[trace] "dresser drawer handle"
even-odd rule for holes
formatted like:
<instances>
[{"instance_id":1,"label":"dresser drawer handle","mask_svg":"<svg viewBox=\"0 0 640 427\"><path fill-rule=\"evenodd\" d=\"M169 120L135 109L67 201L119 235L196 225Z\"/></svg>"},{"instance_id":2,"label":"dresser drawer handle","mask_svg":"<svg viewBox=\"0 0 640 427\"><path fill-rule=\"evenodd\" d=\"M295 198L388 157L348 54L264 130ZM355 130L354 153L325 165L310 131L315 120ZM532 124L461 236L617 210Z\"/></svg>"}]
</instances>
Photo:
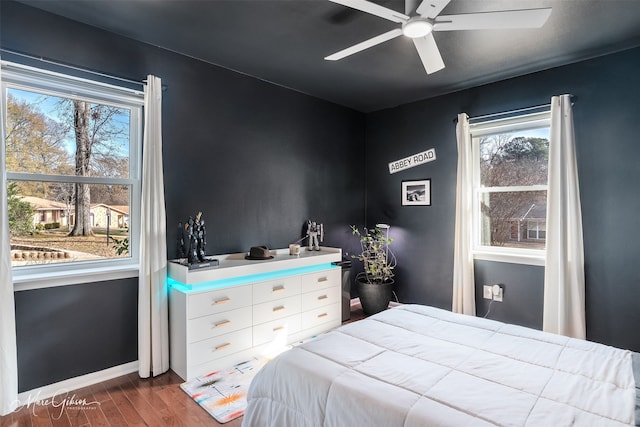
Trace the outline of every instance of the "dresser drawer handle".
<instances>
[{"instance_id":1,"label":"dresser drawer handle","mask_svg":"<svg viewBox=\"0 0 640 427\"><path fill-rule=\"evenodd\" d=\"M226 343L215 347L214 351L217 351L222 350L232 345L230 344L232 343Z\"/></svg>"},{"instance_id":2,"label":"dresser drawer handle","mask_svg":"<svg viewBox=\"0 0 640 427\"><path fill-rule=\"evenodd\" d=\"M214 328L222 327L227 326L231 324L231 321L227 320L222 321L217 323L215 323Z\"/></svg>"},{"instance_id":3,"label":"dresser drawer handle","mask_svg":"<svg viewBox=\"0 0 640 427\"><path fill-rule=\"evenodd\" d=\"M328 278L325 276L319 278L318 277L317 282L319 282L319 283L328 281Z\"/></svg>"},{"instance_id":4,"label":"dresser drawer handle","mask_svg":"<svg viewBox=\"0 0 640 427\"><path fill-rule=\"evenodd\" d=\"M319 300L323 300L328 298L329 297L325 294L323 295L321 295L316 298Z\"/></svg>"},{"instance_id":5,"label":"dresser drawer handle","mask_svg":"<svg viewBox=\"0 0 640 427\"><path fill-rule=\"evenodd\" d=\"M322 318L327 316L329 315L325 312L326 313L322 313L318 315L317 314L317 318Z\"/></svg>"},{"instance_id":6,"label":"dresser drawer handle","mask_svg":"<svg viewBox=\"0 0 640 427\"><path fill-rule=\"evenodd\" d=\"M277 332L285 329L284 326L280 326L273 328L273 332Z\"/></svg>"},{"instance_id":7,"label":"dresser drawer handle","mask_svg":"<svg viewBox=\"0 0 640 427\"><path fill-rule=\"evenodd\" d=\"M224 297L224 298L216 300L212 303L215 305L226 303L231 301L231 299L227 297Z\"/></svg>"},{"instance_id":8,"label":"dresser drawer handle","mask_svg":"<svg viewBox=\"0 0 640 427\"><path fill-rule=\"evenodd\" d=\"M272 292L280 292L285 290L285 286L283 285L279 285L272 288Z\"/></svg>"},{"instance_id":9,"label":"dresser drawer handle","mask_svg":"<svg viewBox=\"0 0 640 427\"><path fill-rule=\"evenodd\" d=\"M272 312L278 312L286 309L285 306L280 306L273 308Z\"/></svg>"}]
</instances>

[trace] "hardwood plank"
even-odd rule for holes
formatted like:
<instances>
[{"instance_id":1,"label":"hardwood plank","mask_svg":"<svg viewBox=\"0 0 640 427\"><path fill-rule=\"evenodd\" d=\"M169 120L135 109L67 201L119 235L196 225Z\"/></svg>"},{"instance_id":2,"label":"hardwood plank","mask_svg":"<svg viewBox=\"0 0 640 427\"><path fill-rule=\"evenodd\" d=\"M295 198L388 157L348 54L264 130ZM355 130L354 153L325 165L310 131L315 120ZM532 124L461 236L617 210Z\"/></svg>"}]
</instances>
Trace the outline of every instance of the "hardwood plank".
<instances>
[{"instance_id":1,"label":"hardwood plank","mask_svg":"<svg viewBox=\"0 0 640 427\"><path fill-rule=\"evenodd\" d=\"M205 426L209 425L214 426L218 425L214 418L210 416L207 412L196 403L178 387L169 387L158 392L159 396L167 403L171 403L171 408L178 418L190 426L200 425Z\"/></svg>"},{"instance_id":2,"label":"hardwood plank","mask_svg":"<svg viewBox=\"0 0 640 427\"><path fill-rule=\"evenodd\" d=\"M84 409L79 408L67 412L67 416L68 416L71 427L76 427L83 426L89 424L88 419L84 412Z\"/></svg>"},{"instance_id":3,"label":"hardwood plank","mask_svg":"<svg viewBox=\"0 0 640 427\"><path fill-rule=\"evenodd\" d=\"M155 397L155 393L151 392L146 394L161 408L154 407L147 399L139 386L140 382L136 382L129 377L130 382L128 386L122 387L126 395L129 400L146 423L151 426L161 425L166 426L185 426L168 408L161 399Z\"/></svg>"},{"instance_id":4,"label":"hardwood plank","mask_svg":"<svg viewBox=\"0 0 640 427\"><path fill-rule=\"evenodd\" d=\"M23 406L16 409L13 413L3 417L0 417L0 427L32 427L33 425L31 417L32 417L33 406L29 407L27 405L23 405Z\"/></svg>"},{"instance_id":5,"label":"hardwood plank","mask_svg":"<svg viewBox=\"0 0 640 427\"><path fill-rule=\"evenodd\" d=\"M18 427L18 422L16 418L14 417L14 413L10 413L10 414L4 416L0 416L0 427Z\"/></svg>"},{"instance_id":6,"label":"hardwood plank","mask_svg":"<svg viewBox=\"0 0 640 427\"><path fill-rule=\"evenodd\" d=\"M87 387L89 391L93 396L93 401L100 403L107 400L111 399L108 393L105 388L103 383L98 383Z\"/></svg>"},{"instance_id":7,"label":"hardwood plank","mask_svg":"<svg viewBox=\"0 0 640 427\"><path fill-rule=\"evenodd\" d=\"M31 427L31 422L30 418L28 414L19 415L15 413L12 413L4 416L0 416L0 427ZM21 420L24 420L22 424Z\"/></svg>"},{"instance_id":8,"label":"hardwood plank","mask_svg":"<svg viewBox=\"0 0 640 427\"><path fill-rule=\"evenodd\" d=\"M98 401L92 391L91 387L87 387L85 392L81 395L85 396L89 405L83 409L83 413L88 423L84 426L97 427L109 427L110 425L101 408L102 403Z\"/></svg>"},{"instance_id":9,"label":"hardwood plank","mask_svg":"<svg viewBox=\"0 0 640 427\"><path fill-rule=\"evenodd\" d=\"M74 401L67 407L67 416L69 417L70 425L76 427L90 425L90 421L86 414L86 411L97 411L99 403L95 401L90 387L85 387L69 393L70 398Z\"/></svg>"},{"instance_id":10,"label":"hardwood plank","mask_svg":"<svg viewBox=\"0 0 640 427\"><path fill-rule=\"evenodd\" d=\"M118 384L114 383L107 389L114 403L127 423L128 426L143 426L147 425L142 418L136 409L128 399L124 390L121 380Z\"/></svg>"},{"instance_id":11,"label":"hardwood plank","mask_svg":"<svg viewBox=\"0 0 640 427\"><path fill-rule=\"evenodd\" d=\"M100 402L100 410L103 414L109 425L113 427L127 427L127 423L122 415L113 401L109 398Z\"/></svg>"},{"instance_id":12,"label":"hardwood plank","mask_svg":"<svg viewBox=\"0 0 640 427\"><path fill-rule=\"evenodd\" d=\"M70 423L65 406L65 396L57 396L52 398L52 402L46 406L47 410L48 410L49 418L53 427L70 427Z\"/></svg>"},{"instance_id":13,"label":"hardwood plank","mask_svg":"<svg viewBox=\"0 0 640 427\"><path fill-rule=\"evenodd\" d=\"M156 410L160 412L168 425L173 425L190 427L194 421L192 421L193 416L184 417L187 410L195 411L198 415L203 413L208 417L205 419L201 418L201 414L194 418L202 423L209 423L213 420L214 424L208 425L220 425L179 388L184 381L174 372L170 371L154 378L141 379L137 375L128 377L137 385L139 391ZM180 399L177 402L175 396Z\"/></svg>"},{"instance_id":14,"label":"hardwood plank","mask_svg":"<svg viewBox=\"0 0 640 427\"><path fill-rule=\"evenodd\" d=\"M52 424L49 418L49 414L47 406L42 405L31 405L30 408L32 416L31 417L32 425L35 427L52 427Z\"/></svg>"}]
</instances>

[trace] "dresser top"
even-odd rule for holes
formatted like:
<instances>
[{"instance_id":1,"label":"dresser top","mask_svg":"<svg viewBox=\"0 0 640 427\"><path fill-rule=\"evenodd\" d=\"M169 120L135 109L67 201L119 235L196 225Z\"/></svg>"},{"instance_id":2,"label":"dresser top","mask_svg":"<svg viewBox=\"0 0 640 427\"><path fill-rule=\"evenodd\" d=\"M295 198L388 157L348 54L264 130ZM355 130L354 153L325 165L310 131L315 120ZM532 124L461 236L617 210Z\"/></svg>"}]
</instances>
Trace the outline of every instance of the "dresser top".
<instances>
[{"instance_id":1,"label":"dresser top","mask_svg":"<svg viewBox=\"0 0 640 427\"><path fill-rule=\"evenodd\" d=\"M209 258L217 259L219 263L218 267L198 270L189 270L187 266L174 262L168 262L168 277L184 285L196 285L200 283L205 284L212 281L236 277L275 272L279 270L293 269L337 262L342 260L342 252L341 248L321 247L319 252L302 247L299 256L289 255L289 248L283 249L271 250L272 259L264 260L245 260L246 253L237 253L218 255ZM195 286L188 286L194 289Z\"/></svg>"}]
</instances>

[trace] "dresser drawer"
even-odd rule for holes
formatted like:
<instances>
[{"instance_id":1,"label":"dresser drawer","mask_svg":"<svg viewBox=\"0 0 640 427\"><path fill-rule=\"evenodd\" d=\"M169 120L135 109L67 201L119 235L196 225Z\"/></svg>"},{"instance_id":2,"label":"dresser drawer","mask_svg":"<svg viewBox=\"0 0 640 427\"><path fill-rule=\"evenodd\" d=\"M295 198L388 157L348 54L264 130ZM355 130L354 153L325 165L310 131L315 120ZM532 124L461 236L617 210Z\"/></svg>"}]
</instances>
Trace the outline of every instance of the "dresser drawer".
<instances>
[{"instance_id":1,"label":"dresser drawer","mask_svg":"<svg viewBox=\"0 0 640 427\"><path fill-rule=\"evenodd\" d=\"M223 312L188 320L186 330L188 335L187 342L190 343L210 338L242 329L252 326L252 310L251 305L237 309Z\"/></svg>"},{"instance_id":2,"label":"dresser drawer","mask_svg":"<svg viewBox=\"0 0 640 427\"><path fill-rule=\"evenodd\" d=\"M213 291L188 295L188 305L187 318L191 319L207 315L228 311L242 307L251 305L252 297L252 286L243 286L231 287Z\"/></svg>"},{"instance_id":3,"label":"dresser drawer","mask_svg":"<svg viewBox=\"0 0 640 427\"><path fill-rule=\"evenodd\" d=\"M336 268L334 269L326 270L302 275L302 292L309 292L315 290L322 289L334 286L337 288L341 287L341 268Z\"/></svg>"},{"instance_id":4,"label":"dresser drawer","mask_svg":"<svg viewBox=\"0 0 640 427\"><path fill-rule=\"evenodd\" d=\"M338 299L338 295L339 291L337 287L332 287L313 291L302 294L302 307L301 311L306 311L328 305L337 303Z\"/></svg>"},{"instance_id":5,"label":"dresser drawer","mask_svg":"<svg viewBox=\"0 0 640 427\"><path fill-rule=\"evenodd\" d=\"M341 316L340 307L338 304L334 304L307 311L302 313L301 319L302 323L301 325L302 329L308 329L327 322L337 322L336 325L338 325Z\"/></svg>"},{"instance_id":6,"label":"dresser drawer","mask_svg":"<svg viewBox=\"0 0 640 427\"><path fill-rule=\"evenodd\" d=\"M301 298L299 294L291 297L268 302L256 305L253 306L253 319L254 325L286 317L291 315L300 313L301 307Z\"/></svg>"},{"instance_id":7,"label":"dresser drawer","mask_svg":"<svg viewBox=\"0 0 640 427\"><path fill-rule=\"evenodd\" d=\"M257 304L284 298L300 294L300 276L290 276L277 280L255 283L253 286L253 303Z\"/></svg>"},{"instance_id":8,"label":"dresser drawer","mask_svg":"<svg viewBox=\"0 0 640 427\"><path fill-rule=\"evenodd\" d=\"M188 344L188 365L197 365L247 349L252 346L252 328L248 328L193 343Z\"/></svg>"},{"instance_id":9,"label":"dresser drawer","mask_svg":"<svg viewBox=\"0 0 640 427\"><path fill-rule=\"evenodd\" d=\"M288 336L289 336L301 330L301 317L299 313L295 315L254 326L253 329L253 338L254 346L277 341L277 344L284 346L288 343Z\"/></svg>"}]
</instances>

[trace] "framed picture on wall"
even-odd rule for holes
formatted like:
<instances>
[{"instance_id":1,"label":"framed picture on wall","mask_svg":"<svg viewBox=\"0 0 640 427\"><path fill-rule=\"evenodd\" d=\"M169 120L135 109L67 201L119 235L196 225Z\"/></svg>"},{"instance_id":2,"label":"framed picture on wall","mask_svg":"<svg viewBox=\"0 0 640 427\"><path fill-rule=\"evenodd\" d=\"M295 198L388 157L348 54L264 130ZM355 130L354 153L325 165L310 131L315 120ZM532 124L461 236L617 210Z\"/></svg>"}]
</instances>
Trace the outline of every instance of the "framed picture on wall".
<instances>
[{"instance_id":1,"label":"framed picture on wall","mask_svg":"<svg viewBox=\"0 0 640 427\"><path fill-rule=\"evenodd\" d=\"M431 179L423 179L425 180L409 181L402 181L402 206L431 206Z\"/></svg>"}]
</instances>

